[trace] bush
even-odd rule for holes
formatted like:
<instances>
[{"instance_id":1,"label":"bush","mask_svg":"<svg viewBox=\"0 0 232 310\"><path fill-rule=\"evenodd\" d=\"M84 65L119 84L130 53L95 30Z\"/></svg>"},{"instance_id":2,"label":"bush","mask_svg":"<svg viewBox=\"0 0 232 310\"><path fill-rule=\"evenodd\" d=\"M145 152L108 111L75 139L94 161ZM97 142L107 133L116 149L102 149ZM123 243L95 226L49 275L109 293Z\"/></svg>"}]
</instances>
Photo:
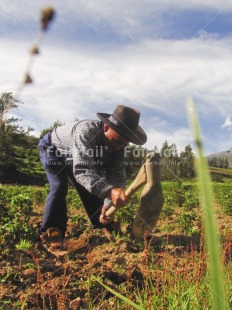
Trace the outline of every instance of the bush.
<instances>
[{"instance_id":1,"label":"bush","mask_svg":"<svg viewBox=\"0 0 232 310\"><path fill-rule=\"evenodd\" d=\"M211 174L211 180L214 182L218 182L223 183L224 182L223 175L217 174Z\"/></svg>"}]
</instances>

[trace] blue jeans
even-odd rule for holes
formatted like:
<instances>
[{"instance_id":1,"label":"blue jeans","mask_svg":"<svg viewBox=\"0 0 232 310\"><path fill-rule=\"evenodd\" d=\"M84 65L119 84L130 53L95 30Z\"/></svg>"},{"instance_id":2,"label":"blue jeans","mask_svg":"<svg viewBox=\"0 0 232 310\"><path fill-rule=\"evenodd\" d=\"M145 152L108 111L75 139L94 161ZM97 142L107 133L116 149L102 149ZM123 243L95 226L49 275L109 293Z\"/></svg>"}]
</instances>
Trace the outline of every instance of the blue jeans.
<instances>
[{"instance_id":1,"label":"blue jeans","mask_svg":"<svg viewBox=\"0 0 232 310\"><path fill-rule=\"evenodd\" d=\"M64 158L56 156L56 147L51 144L51 134L49 131L40 141L38 146L40 150L40 159L45 169L50 188L49 194L46 199L46 204L42 223L40 233L44 232L51 227L56 227L60 228L64 236L67 225L67 212L66 197L68 190L68 181L69 179L77 191L82 201L90 221L94 227L107 227L107 225L103 226L99 221L99 218L104 201L104 199L101 199L93 195L77 182L72 171L72 166L66 163Z\"/></svg>"}]
</instances>

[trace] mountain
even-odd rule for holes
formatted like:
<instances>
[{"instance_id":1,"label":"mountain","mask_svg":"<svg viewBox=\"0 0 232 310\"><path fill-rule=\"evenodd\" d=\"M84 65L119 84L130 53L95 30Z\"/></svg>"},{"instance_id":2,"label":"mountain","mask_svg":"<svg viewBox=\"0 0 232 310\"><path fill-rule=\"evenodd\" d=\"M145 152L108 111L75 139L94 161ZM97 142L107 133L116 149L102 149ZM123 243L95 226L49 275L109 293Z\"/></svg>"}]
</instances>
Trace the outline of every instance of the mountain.
<instances>
[{"instance_id":1,"label":"mountain","mask_svg":"<svg viewBox=\"0 0 232 310\"><path fill-rule=\"evenodd\" d=\"M212 163L214 160L216 164L217 163L215 166L219 166L218 164L219 162L224 163L222 162L226 163L228 161L229 166L227 167L232 168L232 148L231 148L226 151L224 151L208 155L207 158Z\"/></svg>"}]
</instances>

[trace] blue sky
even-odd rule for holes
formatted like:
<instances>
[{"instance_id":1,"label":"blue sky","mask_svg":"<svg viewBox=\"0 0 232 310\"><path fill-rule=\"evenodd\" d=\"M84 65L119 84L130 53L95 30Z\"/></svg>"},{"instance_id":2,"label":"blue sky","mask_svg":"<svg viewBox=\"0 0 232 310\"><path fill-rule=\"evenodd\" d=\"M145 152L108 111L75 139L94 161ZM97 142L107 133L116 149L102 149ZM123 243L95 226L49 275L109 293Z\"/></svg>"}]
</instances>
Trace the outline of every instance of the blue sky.
<instances>
[{"instance_id":1,"label":"blue sky","mask_svg":"<svg viewBox=\"0 0 232 310\"><path fill-rule=\"evenodd\" d=\"M167 0L97 0L40 1L12 0L8 2L0 0L0 92L16 91L28 64L29 50L36 40L39 30L39 16L42 7L52 5L56 11L56 17L46 34L39 55L35 58L31 72L34 83L25 87L19 97L25 103L16 111L9 112L23 119L22 124L26 129L29 125L34 128L34 134L39 135L40 131L49 126L58 119L66 123L71 122L76 118L96 119L96 112L112 112L118 103L138 108L141 112L141 125L148 134L148 141L145 146L149 148L156 146L160 148L165 140L170 144L175 143L179 152L188 144L194 146L188 124L185 100L188 95L193 96L201 124L206 155L231 148L232 118L232 80L231 76L232 60L232 1L205 0L203 4L199 1Z\"/></svg>"}]
</instances>

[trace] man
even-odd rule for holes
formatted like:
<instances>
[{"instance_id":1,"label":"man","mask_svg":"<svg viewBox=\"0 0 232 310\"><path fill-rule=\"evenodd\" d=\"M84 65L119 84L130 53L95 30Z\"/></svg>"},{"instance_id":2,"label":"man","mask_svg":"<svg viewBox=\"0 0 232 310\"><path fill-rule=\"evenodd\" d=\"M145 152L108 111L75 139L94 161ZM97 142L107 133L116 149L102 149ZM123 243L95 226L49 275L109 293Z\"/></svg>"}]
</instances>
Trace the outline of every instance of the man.
<instances>
[{"instance_id":1,"label":"man","mask_svg":"<svg viewBox=\"0 0 232 310\"><path fill-rule=\"evenodd\" d=\"M73 124L65 125L56 128L44 136L40 141L38 146L40 150L40 159L46 171L50 187L50 191L46 200L46 205L40 232L40 238L42 242L53 248L59 248L62 244L66 229L67 221L67 216L66 197L68 189L68 178L79 194L91 223L96 228L110 228L113 222L113 216L106 217L106 211L112 204L118 207L124 206L127 202L124 189L126 178L124 162L124 148L131 142L138 145L146 143L147 137L144 131L139 125L140 112L127 106L119 105L112 114L100 113L96 113L100 120L87 120L79 121Z\"/></svg>"}]
</instances>

